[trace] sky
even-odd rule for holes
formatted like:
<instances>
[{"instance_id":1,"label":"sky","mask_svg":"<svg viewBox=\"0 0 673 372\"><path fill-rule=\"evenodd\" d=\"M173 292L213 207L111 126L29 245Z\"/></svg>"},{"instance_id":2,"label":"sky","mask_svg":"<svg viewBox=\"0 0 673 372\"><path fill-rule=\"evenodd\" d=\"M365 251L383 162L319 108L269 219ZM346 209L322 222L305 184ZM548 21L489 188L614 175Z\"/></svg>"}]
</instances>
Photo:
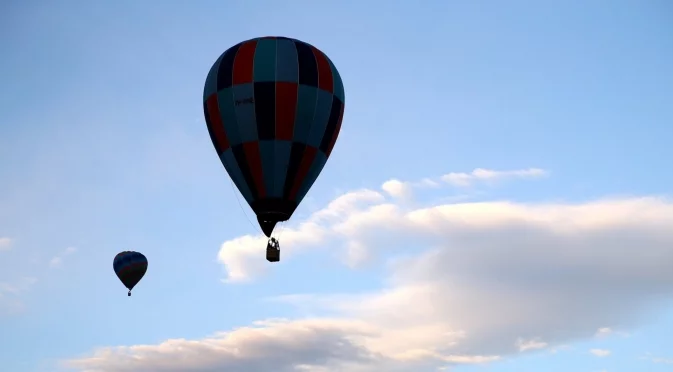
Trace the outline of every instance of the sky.
<instances>
[{"instance_id":1,"label":"sky","mask_svg":"<svg viewBox=\"0 0 673 372\"><path fill-rule=\"evenodd\" d=\"M673 4L666 0L474 1L192 1L51 2L34 0L0 4L0 311L0 369L13 372L252 371L299 372L477 372L590 372L673 371L673 172L669 171L673 150ZM212 147L202 112L202 90L208 70L222 52L242 40L267 35L288 36L309 42L325 52L337 67L345 85L346 106L341 133L327 165L291 220L280 227L281 262L270 264L264 258L265 241L254 224L254 215L233 186ZM139 250L149 258L148 273L129 298L111 268L114 255L122 250Z\"/></svg>"}]
</instances>

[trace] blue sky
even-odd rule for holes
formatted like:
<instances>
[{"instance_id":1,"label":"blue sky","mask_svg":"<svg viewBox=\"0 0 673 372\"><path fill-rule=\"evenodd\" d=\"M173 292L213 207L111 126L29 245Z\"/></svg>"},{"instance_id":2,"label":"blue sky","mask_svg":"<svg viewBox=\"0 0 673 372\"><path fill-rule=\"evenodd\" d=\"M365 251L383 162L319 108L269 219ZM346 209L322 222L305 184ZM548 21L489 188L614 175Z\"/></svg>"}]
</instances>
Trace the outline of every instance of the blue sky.
<instances>
[{"instance_id":1,"label":"blue sky","mask_svg":"<svg viewBox=\"0 0 673 372\"><path fill-rule=\"evenodd\" d=\"M269 1L137 2L125 0L103 4L76 0L63 4L35 1L2 5L0 28L2 87L0 91L0 357L7 371L296 371L521 371L673 371L673 203L670 198L673 121L673 5L666 1L537 1L313 2L300 0L285 4ZM200 105L207 70L222 51L242 40L265 35L285 35L312 43L325 52L339 69L346 89L346 109L340 138L321 176L281 235L282 262L270 266L263 258L264 242L249 221L254 219L213 152ZM150 260L148 273L130 299L112 271L112 257L121 250L141 250Z\"/></svg>"}]
</instances>

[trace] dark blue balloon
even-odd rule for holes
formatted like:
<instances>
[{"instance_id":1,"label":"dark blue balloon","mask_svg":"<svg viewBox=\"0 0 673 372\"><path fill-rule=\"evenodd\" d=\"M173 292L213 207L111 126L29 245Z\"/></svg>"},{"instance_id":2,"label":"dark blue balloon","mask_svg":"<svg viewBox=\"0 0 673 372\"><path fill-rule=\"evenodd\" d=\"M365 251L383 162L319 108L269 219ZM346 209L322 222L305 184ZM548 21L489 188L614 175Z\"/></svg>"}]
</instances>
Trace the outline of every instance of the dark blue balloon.
<instances>
[{"instance_id":1,"label":"dark blue balloon","mask_svg":"<svg viewBox=\"0 0 673 372\"><path fill-rule=\"evenodd\" d=\"M128 295L131 296L131 290L136 286L146 273L148 266L148 260L144 255L138 252L130 251L124 251L116 255L113 262L113 268L117 276L127 289L129 289Z\"/></svg>"}]
</instances>

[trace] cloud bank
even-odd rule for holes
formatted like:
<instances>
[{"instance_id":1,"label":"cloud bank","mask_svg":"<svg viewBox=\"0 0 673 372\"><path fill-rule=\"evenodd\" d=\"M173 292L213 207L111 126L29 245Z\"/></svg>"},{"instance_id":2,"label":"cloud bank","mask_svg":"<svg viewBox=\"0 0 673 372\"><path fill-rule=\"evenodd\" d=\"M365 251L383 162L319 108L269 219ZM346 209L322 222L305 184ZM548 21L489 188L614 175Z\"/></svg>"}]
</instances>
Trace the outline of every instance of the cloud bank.
<instances>
[{"instance_id":1,"label":"cloud bank","mask_svg":"<svg viewBox=\"0 0 673 372\"><path fill-rule=\"evenodd\" d=\"M161 344L104 348L67 364L80 371L120 372L141 370L205 372L227 370L244 372L268 370L321 372L326 371L364 372L383 371L416 372L472 363L488 363L522 353L557 347L578 340L611 333L613 328L624 329L637 325L642 314L673 296L673 229L673 203L667 199L651 197L601 200L573 204L496 201L444 204L414 208L377 190L358 190L342 195L295 227L286 229L282 239L284 259L300 259L302 251L332 244L341 245L344 264L356 267L364 261L385 260L388 269L384 289L368 293L345 293L329 295L291 294L274 300L298 305L324 317L264 321L199 340L168 340ZM232 282L264 278L267 266L263 261L264 238L244 236L223 243L218 256ZM388 194L397 187L388 182ZM379 249L386 246L385 257Z\"/></svg>"}]
</instances>

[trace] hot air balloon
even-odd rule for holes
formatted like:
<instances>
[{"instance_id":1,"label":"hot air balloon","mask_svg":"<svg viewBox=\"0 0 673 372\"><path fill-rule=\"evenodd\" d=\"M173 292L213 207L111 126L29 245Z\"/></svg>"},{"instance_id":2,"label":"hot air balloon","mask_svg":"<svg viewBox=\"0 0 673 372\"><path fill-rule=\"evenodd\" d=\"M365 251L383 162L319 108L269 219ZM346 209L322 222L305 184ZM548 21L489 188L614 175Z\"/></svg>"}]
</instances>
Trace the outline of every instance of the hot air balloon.
<instances>
[{"instance_id":1,"label":"hot air balloon","mask_svg":"<svg viewBox=\"0 0 673 372\"><path fill-rule=\"evenodd\" d=\"M344 110L345 96L343 83L335 66L325 54L308 43L286 37L263 37L244 41L226 50L215 62L208 73L204 89L203 102L204 114L211 140L226 171L257 217L259 225L266 236L270 237L277 223L288 220L318 177L331 153L340 131Z\"/></svg>"},{"instance_id":2,"label":"hot air balloon","mask_svg":"<svg viewBox=\"0 0 673 372\"><path fill-rule=\"evenodd\" d=\"M113 262L113 268L117 276L128 290L128 296L131 296L131 291L138 283L142 279L146 272L148 267L148 260L142 253L131 251L123 251L116 255Z\"/></svg>"}]
</instances>

